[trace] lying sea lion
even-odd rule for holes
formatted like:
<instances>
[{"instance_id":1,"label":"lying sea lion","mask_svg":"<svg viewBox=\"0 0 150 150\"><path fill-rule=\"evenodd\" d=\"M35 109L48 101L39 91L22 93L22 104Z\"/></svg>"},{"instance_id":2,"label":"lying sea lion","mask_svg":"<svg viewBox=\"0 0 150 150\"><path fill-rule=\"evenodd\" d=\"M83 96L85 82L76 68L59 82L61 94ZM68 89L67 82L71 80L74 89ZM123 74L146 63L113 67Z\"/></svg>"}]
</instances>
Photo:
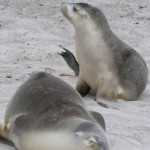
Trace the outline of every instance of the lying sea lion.
<instances>
[{"instance_id":1,"label":"lying sea lion","mask_svg":"<svg viewBox=\"0 0 150 150\"><path fill-rule=\"evenodd\" d=\"M104 119L101 114L91 111L87 110L81 97L76 90L63 81L52 75L44 72L37 73L23 84L19 88L8 105L5 115L5 123L0 125L0 137L13 142L18 150L60 150L72 150L76 149L85 150L109 150L107 139L105 133L105 123Z\"/></svg>"}]
</instances>

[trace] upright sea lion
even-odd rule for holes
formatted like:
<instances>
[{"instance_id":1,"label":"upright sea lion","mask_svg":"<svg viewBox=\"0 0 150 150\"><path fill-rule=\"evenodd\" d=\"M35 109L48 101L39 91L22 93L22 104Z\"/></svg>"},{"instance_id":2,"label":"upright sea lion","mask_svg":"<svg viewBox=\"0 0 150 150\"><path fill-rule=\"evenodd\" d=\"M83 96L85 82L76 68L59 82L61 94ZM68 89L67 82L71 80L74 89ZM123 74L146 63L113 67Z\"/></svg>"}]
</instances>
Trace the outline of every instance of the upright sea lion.
<instances>
[{"instance_id":1,"label":"upright sea lion","mask_svg":"<svg viewBox=\"0 0 150 150\"><path fill-rule=\"evenodd\" d=\"M97 8L85 3L63 3L61 7L63 15L73 24L75 30L76 52L80 70L77 84L76 88L79 93L84 96L88 93L91 88L96 94L96 99L102 98L107 99L114 99L135 100L142 94L146 86L147 82L148 74L147 67L145 62L138 52L137 52L132 48L122 41L112 32L102 11ZM68 52L64 53L65 56Z\"/></svg>"},{"instance_id":2,"label":"upright sea lion","mask_svg":"<svg viewBox=\"0 0 150 150\"><path fill-rule=\"evenodd\" d=\"M44 72L37 73L23 84L19 88L8 105L5 115L5 123L0 125L0 137L8 140L14 143L14 144L18 150L73 150L77 149L84 150L109 150L109 149L105 133L105 122L101 114L92 111L88 111L85 106L81 97L73 88L63 81L52 75Z\"/></svg>"}]
</instances>

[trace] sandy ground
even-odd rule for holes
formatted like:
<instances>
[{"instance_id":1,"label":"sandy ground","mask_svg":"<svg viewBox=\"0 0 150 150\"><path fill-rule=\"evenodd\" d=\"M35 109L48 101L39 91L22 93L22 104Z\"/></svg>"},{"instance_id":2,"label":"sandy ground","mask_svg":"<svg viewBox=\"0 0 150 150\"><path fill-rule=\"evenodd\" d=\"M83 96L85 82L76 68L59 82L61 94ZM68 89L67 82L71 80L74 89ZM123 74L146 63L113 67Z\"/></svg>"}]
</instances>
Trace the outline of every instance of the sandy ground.
<instances>
[{"instance_id":1,"label":"sandy ground","mask_svg":"<svg viewBox=\"0 0 150 150\"><path fill-rule=\"evenodd\" d=\"M72 73L62 58L57 54L63 50L58 46L60 44L69 49L74 53L75 52L74 43L74 31L72 25L61 15L60 8L61 0L0 0L0 98L0 122L3 122L4 113L7 104L18 87L22 83L34 72L39 71L47 71L59 76L60 73L65 72ZM102 113L106 121L107 129L107 135L110 142L110 146L111 150L150 150L150 78L149 78L147 87L142 96L136 101L132 102L116 101L115 105L119 106L120 110L110 109L106 109L99 106L93 101L94 97L89 97L84 98L86 103L89 108L96 110ZM105 14L112 29L119 37L128 43L138 51L144 58L149 70L150 66L150 1L148 0L96 0L84 0L81 2L88 2L102 9ZM73 77L60 77L74 87L75 86L77 78ZM13 150L13 147L0 141L0 150ZM75 0L74 0L68 2L80 2Z\"/></svg>"}]
</instances>

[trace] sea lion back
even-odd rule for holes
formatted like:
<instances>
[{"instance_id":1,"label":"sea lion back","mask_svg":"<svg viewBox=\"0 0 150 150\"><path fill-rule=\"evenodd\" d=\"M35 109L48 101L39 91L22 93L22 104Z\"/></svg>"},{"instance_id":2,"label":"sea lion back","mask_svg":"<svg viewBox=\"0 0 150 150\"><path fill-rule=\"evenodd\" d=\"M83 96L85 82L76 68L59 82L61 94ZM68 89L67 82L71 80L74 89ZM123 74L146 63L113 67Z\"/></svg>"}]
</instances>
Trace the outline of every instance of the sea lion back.
<instances>
[{"instance_id":1,"label":"sea lion back","mask_svg":"<svg viewBox=\"0 0 150 150\"><path fill-rule=\"evenodd\" d=\"M18 114L23 113L31 113L36 115L41 113L41 114L46 112L49 108L53 108L53 114L55 110L58 114L58 107L61 107L62 103L64 103L64 105L70 105L65 103L69 102L75 104L83 105L83 101L82 101L80 96L71 86L54 76L50 74L43 72L39 72L34 75L22 85L20 86L10 102L9 103L6 111L5 120L6 124L10 119L12 117L13 117ZM62 100L62 97L64 97L64 100Z\"/></svg>"}]
</instances>

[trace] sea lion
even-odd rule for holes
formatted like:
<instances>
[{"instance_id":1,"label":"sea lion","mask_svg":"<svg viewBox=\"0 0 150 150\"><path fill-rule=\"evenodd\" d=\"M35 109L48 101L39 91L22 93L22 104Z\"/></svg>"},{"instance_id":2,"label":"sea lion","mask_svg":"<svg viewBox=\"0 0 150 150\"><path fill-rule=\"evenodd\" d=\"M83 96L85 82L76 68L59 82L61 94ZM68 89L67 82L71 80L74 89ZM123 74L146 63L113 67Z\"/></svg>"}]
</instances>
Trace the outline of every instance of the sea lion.
<instances>
[{"instance_id":1,"label":"sea lion","mask_svg":"<svg viewBox=\"0 0 150 150\"><path fill-rule=\"evenodd\" d=\"M110 99L123 99L128 101L132 100L136 100L143 92L146 86L147 82L148 74L147 67L145 62L139 53L122 41L112 32L102 11L97 8L90 5L86 3L63 3L61 7L62 12L65 17L72 23L75 29L76 52L80 70L78 79L76 87L77 91L82 95L86 95L91 88L95 92L97 101L99 98ZM63 54L66 55L66 53Z\"/></svg>"},{"instance_id":2,"label":"sea lion","mask_svg":"<svg viewBox=\"0 0 150 150\"><path fill-rule=\"evenodd\" d=\"M0 137L13 142L18 150L60 150L72 150L76 149L85 150L109 150L107 139L105 133L105 122L103 116L99 113L87 110L81 97L76 90L75 90L69 85L60 79L50 74L43 72L38 72L24 83L19 88L8 105L5 115L5 123L0 125Z\"/></svg>"}]
</instances>

